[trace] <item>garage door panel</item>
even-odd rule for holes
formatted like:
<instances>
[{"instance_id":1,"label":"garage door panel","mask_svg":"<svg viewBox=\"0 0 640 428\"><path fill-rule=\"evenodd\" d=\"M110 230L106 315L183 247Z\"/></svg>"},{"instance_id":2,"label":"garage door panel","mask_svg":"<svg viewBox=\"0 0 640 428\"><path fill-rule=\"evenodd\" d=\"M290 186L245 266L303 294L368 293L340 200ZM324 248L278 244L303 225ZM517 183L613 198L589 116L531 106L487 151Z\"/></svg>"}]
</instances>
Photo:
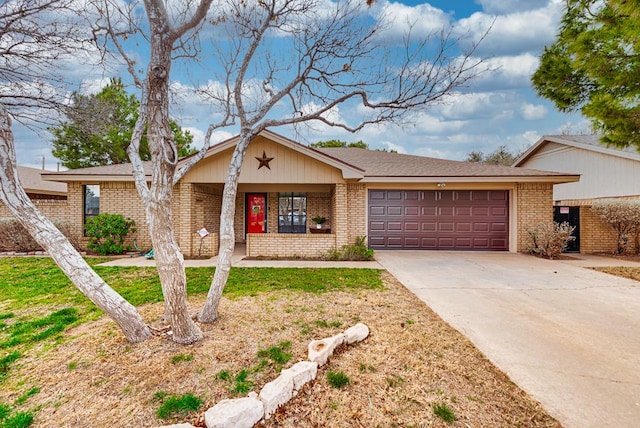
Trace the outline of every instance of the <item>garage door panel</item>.
<instances>
[{"instance_id":1,"label":"garage door panel","mask_svg":"<svg viewBox=\"0 0 640 428\"><path fill-rule=\"evenodd\" d=\"M402 206L389 206L387 210L387 214L390 216L402 216L404 211Z\"/></svg>"},{"instance_id":2,"label":"garage door panel","mask_svg":"<svg viewBox=\"0 0 640 428\"><path fill-rule=\"evenodd\" d=\"M457 191L369 190L369 245L375 248L390 248L394 249L409 248L459 250L508 250L508 191Z\"/></svg>"},{"instance_id":3,"label":"garage door panel","mask_svg":"<svg viewBox=\"0 0 640 428\"><path fill-rule=\"evenodd\" d=\"M386 215L386 207L382 206L374 206L370 205L369 210L369 215L372 216L382 216Z\"/></svg>"},{"instance_id":4,"label":"garage door panel","mask_svg":"<svg viewBox=\"0 0 640 428\"><path fill-rule=\"evenodd\" d=\"M404 230L407 232L419 232L420 230L420 224L417 222L405 222L404 225Z\"/></svg>"},{"instance_id":5,"label":"garage door panel","mask_svg":"<svg viewBox=\"0 0 640 428\"><path fill-rule=\"evenodd\" d=\"M437 229L437 223L435 222L422 222L421 224L421 228L422 232L435 232Z\"/></svg>"},{"instance_id":6,"label":"garage door panel","mask_svg":"<svg viewBox=\"0 0 640 428\"><path fill-rule=\"evenodd\" d=\"M463 232L465 233L472 232L473 230L473 224L468 222L459 222L455 223L455 231L459 233Z\"/></svg>"},{"instance_id":7,"label":"garage door panel","mask_svg":"<svg viewBox=\"0 0 640 428\"><path fill-rule=\"evenodd\" d=\"M385 231L386 229L386 222L382 221L370 221L369 224L369 228L370 232L373 231Z\"/></svg>"},{"instance_id":8,"label":"garage door panel","mask_svg":"<svg viewBox=\"0 0 640 428\"><path fill-rule=\"evenodd\" d=\"M404 212L405 216L419 216L420 214L420 208L416 206L408 206L404 208Z\"/></svg>"}]
</instances>

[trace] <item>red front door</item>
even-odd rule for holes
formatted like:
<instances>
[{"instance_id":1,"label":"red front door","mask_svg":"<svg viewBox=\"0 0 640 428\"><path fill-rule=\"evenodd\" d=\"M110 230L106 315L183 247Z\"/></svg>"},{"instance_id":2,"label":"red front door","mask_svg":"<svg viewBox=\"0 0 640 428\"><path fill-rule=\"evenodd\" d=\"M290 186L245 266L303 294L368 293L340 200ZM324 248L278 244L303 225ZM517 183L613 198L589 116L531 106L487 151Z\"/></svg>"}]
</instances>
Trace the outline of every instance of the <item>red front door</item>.
<instances>
[{"instance_id":1,"label":"red front door","mask_svg":"<svg viewBox=\"0 0 640 428\"><path fill-rule=\"evenodd\" d=\"M246 207L247 233L266 233L265 213L266 211L266 194L246 194Z\"/></svg>"}]
</instances>

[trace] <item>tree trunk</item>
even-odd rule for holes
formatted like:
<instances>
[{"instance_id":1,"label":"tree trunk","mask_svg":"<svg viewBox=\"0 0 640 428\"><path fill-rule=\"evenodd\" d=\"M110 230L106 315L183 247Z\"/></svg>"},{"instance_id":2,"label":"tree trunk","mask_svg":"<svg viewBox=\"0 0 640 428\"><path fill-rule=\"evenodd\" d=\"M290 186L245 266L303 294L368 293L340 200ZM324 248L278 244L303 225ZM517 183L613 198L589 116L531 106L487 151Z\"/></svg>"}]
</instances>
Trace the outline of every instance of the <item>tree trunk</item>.
<instances>
[{"instance_id":1,"label":"tree trunk","mask_svg":"<svg viewBox=\"0 0 640 428\"><path fill-rule=\"evenodd\" d=\"M146 89L142 101L146 115L147 133L148 142L152 160L152 178L151 187L145 198L144 194L146 183L136 183L145 205L148 224L156 262L165 302L165 316L171 324L174 342L185 344L193 343L203 338L202 332L192 319L189 313L186 296L186 276L183 256L176 240L173 228L172 205L175 172L178 161L178 152L169 123L169 80L171 64L171 54L172 40L165 27L152 19L156 37L152 38L151 58L147 72ZM149 11L150 17L165 17L162 5L154 3L159 9L153 12Z\"/></svg>"},{"instance_id":2,"label":"tree trunk","mask_svg":"<svg viewBox=\"0 0 640 428\"><path fill-rule=\"evenodd\" d=\"M220 300L230 272L231 260L235 245L234 223L237 189L241 168L251 137L247 132L242 133L234 151L230 164L223 193L220 221L220 240L216 270L207 297L205 304L198 317L199 321L208 323L213 322L217 319L217 312Z\"/></svg>"},{"instance_id":3,"label":"tree trunk","mask_svg":"<svg viewBox=\"0 0 640 428\"><path fill-rule=\"evenodd\" d=\"M115 321L130 342L141 342L151 337L151 332L135 308L111 288L96 274L62 233L39 211L28 197L19 182L15 165L15 156L13 135L11 129L11 120L5 107L0 104L0 183L0 201L6 205L11 212L21 223L40 246L48 252L56 263L78 289L111 318Z\"/></svg>"}]
</instances>

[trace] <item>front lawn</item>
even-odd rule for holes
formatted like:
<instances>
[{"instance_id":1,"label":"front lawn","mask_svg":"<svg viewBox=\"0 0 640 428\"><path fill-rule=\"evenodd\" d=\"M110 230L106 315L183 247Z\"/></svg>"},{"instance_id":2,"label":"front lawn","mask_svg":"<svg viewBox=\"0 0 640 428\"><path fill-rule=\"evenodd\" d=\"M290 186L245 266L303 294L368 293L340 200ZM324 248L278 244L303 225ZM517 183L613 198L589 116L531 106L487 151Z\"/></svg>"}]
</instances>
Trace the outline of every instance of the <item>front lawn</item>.
<instances>
[{"instance_id":1,"label":"front lawn","mask_svg":"<svg viewBox=\"0 0 640 428\"><path fill-rule=\"evenodd\" d=\"M202 412L224 398L245 396L276 377L279 371L305 358L308 341L337 334L359 321L369 325L372 334L364 342L339 349L310 385L262 426L450 426L555 427L559 424L479 353L465 338L446 324L387 273L366 269L233 268L220 307L220 318L212 325L201 325L206 339L185 347L158 336L135 346L125 341L116 326L81 295L48 258L0 258L0 426L121 426L151 427L185 420L202 427ZM157 325L164 310L155 268L94 267L98 274L136 306L149 324ZM202 306L214 268L188 268L188 297L194 312ZM336 375L345 380L336 388ZM88 259L93 266L103 260Z\"/></svg>"}]
</instances>

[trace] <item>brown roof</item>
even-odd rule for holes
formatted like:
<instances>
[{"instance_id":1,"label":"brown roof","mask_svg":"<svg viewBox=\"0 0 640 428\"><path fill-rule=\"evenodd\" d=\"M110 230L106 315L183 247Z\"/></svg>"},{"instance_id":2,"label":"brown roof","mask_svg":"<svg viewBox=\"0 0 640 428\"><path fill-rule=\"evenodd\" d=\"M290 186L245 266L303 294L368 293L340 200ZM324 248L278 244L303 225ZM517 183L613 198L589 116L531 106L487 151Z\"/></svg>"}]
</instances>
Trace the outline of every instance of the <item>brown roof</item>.
<instances>
[{"instance_id":1,"label":"brown roof","mask_svg":"<svg viewBox=\"0 0 640 428\"><path fill-rule=\"evenodd\" d=\"M374 181L384 181L384 177L392 181L401 182L403 178L415 182L423 180L431 181L440 178L482 178L506 181L510 178L516 180L520 178L536 181L546 179L555 182L578 181L578 175L478 163L448 160L380 151L355 148L320 148L316 149L305 146L269 131L263 131L264 136L287 146L292 149L337 167L344 166L343 170L358 172L352 178ZM94 177L101 180L132 181L132 168L130 163L122 164L78 169L57 173L46 174L50 180L60 180L89 181ZM209 154L214 156L221 151L233 146L235 137L213 146L209 150ZM151 162L143 162L147 176L150 175Z\"/></svg>"},{"instance_id":2,"label":"brown roof","mask_svg":"<svg viewBox=\"0 0 640 428\"><path fill-rule=\"evenodd\" d=\"M50 171L22 166L17 166L18 176L23 187L27 193L54 195L66 195L67 191L67 186L65 183L61 183L43 180L41 174L46 173Z\"/></svg>"},{"instance_id":3,"label":"brown roof","mask_svg":"<svg viewBox=\"0 0 640 428\"><path fill-rule=\"evenodd\" d=\"M103 177L107 176L115 178L126 179L131 179L133 182L133 169L131 163L125 163L121 164L117 164L101 166L74 169L65 171L58 172L44 171L43 176L47 179L51 179L55 180L60 179L64 179L64 177L73 177L78 176L90 178L91 177ZM146 176L151 174L151 161L143 161L143 166Z\"/></svg>"},{"instance_id":4,"label":"brown roof","mask_svg":"<svg viewBox=\"0 0 640 428\"><path fill-rule=\"evenodd\" d=\"M568 174L487 164L475 162L464 162L388 152L353 148L320 148L319 151L363 170L366 177L508 177L565 176Z\"/></svg>"}]
</instances>

